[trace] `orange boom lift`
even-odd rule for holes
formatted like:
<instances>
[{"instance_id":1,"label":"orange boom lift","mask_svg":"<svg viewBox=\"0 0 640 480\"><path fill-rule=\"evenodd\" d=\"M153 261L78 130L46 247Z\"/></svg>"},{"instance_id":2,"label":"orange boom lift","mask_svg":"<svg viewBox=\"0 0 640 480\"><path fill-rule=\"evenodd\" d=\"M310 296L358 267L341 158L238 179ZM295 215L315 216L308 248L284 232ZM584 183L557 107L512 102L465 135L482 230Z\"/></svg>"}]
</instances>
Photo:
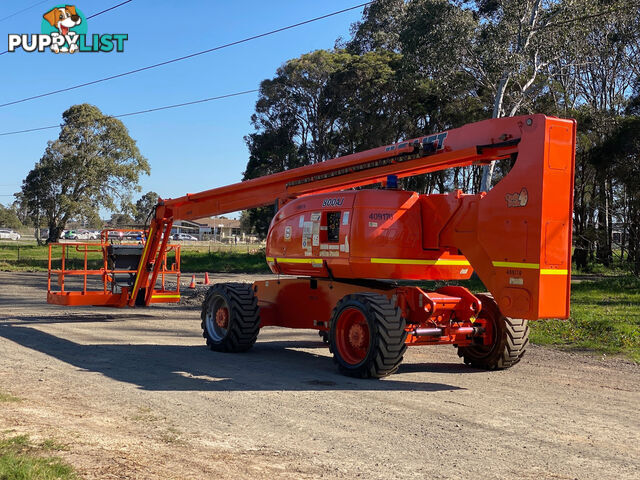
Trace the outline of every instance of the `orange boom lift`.
<instances>
[{"instance_id":1,"label":"orange boom lift","mask_svg":"<svg viewBox=\"0 0 640 480\"><path fill-rule=\"evenodd\" d=\"M439 133L183 197L159 201L144 245L123 252L136 269L125 270L127 277L118 285L114 271L121 254L103 243L105 259L110 255L111 264L90 272L103 278L100 291L87 291L86 270L74 272L86 277L81 291L53 290L49 281L48 302L69 305L130 306L179 301L179 280L175 288L165 285L166 275L179 275L179 259L167 267L168 242L173 222L226 213L276 203L276 212L267 235L266 260L272 272L288 276L251 284L221 283L210 287L202 308L203 335L212 350L228 352L246 351L255 343L260 327L277 326L318 330L329 345L340 370L349 376L382 377L397 370L407 345L454 345L467 364L490 369L511 367L521 359L528 341L528 320L569 317L569 310L575 134L575 121L534 115L487 120ZM397 179L455 167L486 164L492 161L516 161L508 174L488 192L473 195L460 192L426 195L397 189ZM430 292L409 281L468 279L475 271L491 294L474 294L461 286L447 286ZM357 190L353 188L378 183L385 188ZM64 267L49 274L64 277Z\"/></svg>"}]
</instances>

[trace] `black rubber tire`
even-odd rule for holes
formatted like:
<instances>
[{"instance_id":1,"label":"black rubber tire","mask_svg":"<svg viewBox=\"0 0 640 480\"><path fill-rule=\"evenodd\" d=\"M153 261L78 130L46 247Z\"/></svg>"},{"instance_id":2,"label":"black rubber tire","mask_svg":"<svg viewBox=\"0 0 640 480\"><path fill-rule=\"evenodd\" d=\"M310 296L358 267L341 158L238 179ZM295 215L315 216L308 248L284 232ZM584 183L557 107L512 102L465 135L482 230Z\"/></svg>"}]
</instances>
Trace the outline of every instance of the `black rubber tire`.
<instances>
[{"instance_id":1,"label":"black rubber tire","mask_svg":"<svg viewBox=\"0 0 640 480\"><path fill-rule=\"evenodd\" d=\"M235 283L220 283L212 286L208 291L204 301L201 314L203 335L209 348L214 351L235 353L248 351L255 343L258 335L260 326L259 307L251 284ZM216 330L215 321L216 312L221 305L226 306L229 312L228 325L226 329Z\"/></svg>"},{"instance_id":2,"label":"black rubber tire","mask_svg":"<svg viewBox=\"0 0 640 480\"><path fill-rule=\"evenodd\" d=\"M482 301L482 309L478 316L493 321L493 327L495 332L493 345L487 346L471 346L458 348L458 355L463 358L464 363L473 367L491 370L497 370L509 368L518 363L524 355L529 341L529 331L528 320L520 319L512 319L501 314L498 305L490 295L480 294L476 296Z\"/></svg>"},{"instance_id":3,"label":"black rubber tire","mask_svg":"<svg viewBox=\"0 0 640 480\"><path fill-rule=\"evenodd\" d=\"M339 301L333 311L330 325L329 340L330 351L334 354L333 358L341 373L348 376L362 378L382 378L395 372L402 361L406 348L405 341L407 336L405 319L401 315L400 309L394 306L385 295L374 293L349 294ZM336 341L336 323L342 312L348 308L356 308L364 314L369 331L369 347L365 357L360 363L354 365L345 361L339 351Z\"/></svg>"}]
</instances>

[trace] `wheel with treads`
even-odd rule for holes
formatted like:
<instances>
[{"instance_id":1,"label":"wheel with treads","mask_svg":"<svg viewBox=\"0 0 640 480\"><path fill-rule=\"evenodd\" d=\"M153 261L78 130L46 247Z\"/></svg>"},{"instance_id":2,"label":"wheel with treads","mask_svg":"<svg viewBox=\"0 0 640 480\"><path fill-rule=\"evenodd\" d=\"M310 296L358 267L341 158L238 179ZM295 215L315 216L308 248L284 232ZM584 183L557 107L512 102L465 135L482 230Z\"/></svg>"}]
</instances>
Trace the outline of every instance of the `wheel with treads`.
<instances>
[{"instance_id":1,"label":"wheel with treads","mask_svg":"<svg viewBox=\"0 0 640 480\"><path fill-rule=\"evenodd\" d=\"M395 372L401 363L406 348L405 341L407 334L405 330L406 324L399 308L393 305L385 295L374 293L359 293L345 296L337 304L333 311L330 324L329 345L339 369L345 375L362 378L380 378Z\"/></svg>"},{"instance_id":2,"label":"wheel with treads","mask_svg":"<svg viewBox=\"0 0 640 480\"><path fill-rule=\"evenodd\" d=\"M463 358L465 364L475 367L491 370L504 369L509 368L518 363L524 355L528 344L529 330L528 321L524 319L513 319L502 315L494 299L489 295L479 293L478 298L482 303L482 308L478 316L478 324L485 323L492 333L492 341L490 345L474 345L458 348L458 355Z\"/></svg>"},{"instance_id":3,"label":"wheel with treads","mask_svg":"<svg viewBox=\"0 0 640 480\"><path fill-rule=\"evenodd\" d=\"M260 324L259 309L252 285L240 283L220 283L212 286L207 293L203 305L201 314L203 334L207 344L212 350L222 352L243 352L249 350L257 339Z\"/></svg>"}]
</instances>

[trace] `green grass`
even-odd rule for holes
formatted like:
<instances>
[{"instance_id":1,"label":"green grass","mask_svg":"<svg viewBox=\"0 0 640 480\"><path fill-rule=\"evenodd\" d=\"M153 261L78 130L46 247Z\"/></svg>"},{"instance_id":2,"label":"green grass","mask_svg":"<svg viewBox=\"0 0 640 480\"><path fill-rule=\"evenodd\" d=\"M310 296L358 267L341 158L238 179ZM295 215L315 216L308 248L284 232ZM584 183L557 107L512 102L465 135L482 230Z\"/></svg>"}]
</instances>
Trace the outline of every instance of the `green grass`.
<instances>
[{"instance_id":1,"label":"green grass","mask_svg":"<svg viewBox=\"0 0 640 480\"><path fill-rule=\"evenodd\" d=\"M43 455L43 453L53 450L60 450L58 443L52 440L46 440L39 445L32 443L27 435L20 435L9 438L0 438L0 479L5 480L74 480L78 478L73 468L62 460L58 458Z\"/></svg>"},{"instance_id":2,"label":"green grass","mask_svg":"<svg viewBox=\"0 0 640 480\"><path fill-rule=\"evenodd\" d=\"M47 271L48 265L48 246L39 246L34 242L27 244L19 244L2 242L0 245L0 270L11 271ZM84 264L84 253L73 248L69 247L66 254L66 268L83 268ZM101 252L88 252L87 257L88 261L87 266L92 269L101 268L103 261ZM61 251L61 247L53 247L53 255L52 268L60 268L60 261L54 259L59 258Z\"/></svg>"},{"instance_id":3,"label":"green grass","mask_svg":"<svg viewBox=\"0 0 640 480\"><path fill-rule=\"evenodd\" d=\"M52 451L69 451L69 446L61 443L53 439L46 439L39 445L43 450Z\"/></svg>"},{"instance_id":4,"label":"green grass","mask_svg":"<svg viewBox=\"0 0 640 480\"><path fill-rule=\"evenodd\" d=\"M530 322L530 339L533 344L548 345L570 350L591 352L610 355L621 355L640 364L640 278L629 276L608 277L594 276L590 279L572 282L571 303L571 314L568 320L549 319ZM483 292L487 289L478 279L465 281L453 282L426 282L420 285L432 290L447 284L464 286L474 292Z\"/></svg>"},{"instance_id":5,"label":"green grass","mask_svg":"<svg viewBox=\"0 0 640 480\"><path fill-rule=\"evenodd\" d=\"M47 247L42 247L38 246L34 243L30 244L22 244L3 242L0 245L0 270L9 271L47 271L47 265L48 251Z\"/></svg>"},{"instance_id":6,"label":"green grass","mask_svg":"<svg viewBox=\"0 0 640 480\"><path fill-rule=\"evenodd\" d=\"M264 250L256 245L210 245L206 244L200 245L186 245L181 248L181 270L187 272L258 273L269 273L265 258ZM25 271L30 272L47 271L48 265L48 246L38 246L34 243L25 245L18 245L14 243L0 242L0 271ZM84 265L84 253L76 251L75 248L68 248L65 263L67 269L73 268L82 269ZM89 269L100 269L103 265L102 252L89 252L87 256ZM55 247L53 253L53 259L59 258L61 247ZM52 268L60 268L60 261L55 259L52 263ZM172 263L172 254L169 254L168 264Z\"/></svg>"},{"instance_id":7,"label":"green grass","mask_svg":"<svg viewBox=\"0 0 640 480\"><path fill-rule=\"evenodd\" d=\"M585 350L607 354L620 354L636 362L640 362L640 279L633 277L620 277L572 283L571 308L571 316L569 320L543 320L531 323L531 342L544 345L553 345L575 350Z\"/></svg>"},{"instance_id":8,"label":"green grass","mask_svg":"<svg viewBox=\"0 0 640 480\"><path fill-rule=\"evenodd\" d=\"M21 399L10 394L6 393L0 391L0 403L4 403L17 402L21 401Z\"/></svg>"},{"instance_id":9,"label":"green grass","mask_svg":"<svg viewBox=\"0 0 640 480\"><path fill-rule=\"evenodd\" d=\"M238 273L269 273L270 271L266 263L264 251L260 251L256 253L223 252L225 251L207 253L209 252L186 251L181 253L181 270L187 272L211 272Z\"/></svg>"}]
</instances>

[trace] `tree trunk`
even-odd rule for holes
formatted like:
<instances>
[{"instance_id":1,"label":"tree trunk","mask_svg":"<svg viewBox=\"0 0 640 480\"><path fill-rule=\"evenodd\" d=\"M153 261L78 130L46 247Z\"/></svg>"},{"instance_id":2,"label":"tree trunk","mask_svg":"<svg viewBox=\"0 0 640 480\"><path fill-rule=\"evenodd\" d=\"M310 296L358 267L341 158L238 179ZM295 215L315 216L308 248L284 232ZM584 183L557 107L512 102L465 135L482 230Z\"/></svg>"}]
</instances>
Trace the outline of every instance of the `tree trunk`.
<instances>
[{"instance_id":1,"label":"tree trunk","mask_svg":"<svg viewBox=\"0 0 640 480\"><path fill-rule=\"evenodd\" d=\"M34 221L35 227L37 245L40 246L44 245L44 243L42 237L41 219L40 214L40 210L39 207L36 211L35 222Z\"/></svg>"},{"instance_id":2,"label":"tree trunk","mask_svg":"<svg viewBox=\"0 0 640 480\"><path fill-rule=\"evenodd\" d=\"M607 200L607 210L606 212L607 216L606 220L607 224L607 257L608 264L606 265L613 266L613 211L614 207L613 190L613 182L610 176L607 183L606 181L607 188L606 192Z\"/></svg>"},{"instance_id":3,"label":"tree trunk","mask_svg":"<svg viewBox=\"0 0 640 480\"><path fill-rule=\"evenodd\" d=\"M636 204L630 205L628 220L629 218L628 251L628 259L633 268L634 275L640 275L640 232L638 231L640 227L640 213Z\"/></svg>"},{"instance_id":4,"label":"tree trunk","mask_svg":"<svg viewBox=\"0 0 640 480\"><path fill-rule=\"evenodd\" d=\"M509 80L509 75L504 75L499 82L494 103L492 118L498 118L502 116L502 106L507 84ZM494 169L495 167L495 161L493 161L483 167L480 191L488 192L490 188Z\"/></svg>"},{"instance_id":5,"label":"tree trunk","mask_svg":"<svg viewBox=\"0 0 640 480\"><path fill-rule=\"evenodd\" d=\"M49 222L49 232L48 237L46 241L47 244L54 243L58 242L60 235L63 230L63 228L58 226L55 222Z\"/></svg>"},{"instance_id":6,"label":"tree trunk","mask_svg":"<svg viewBox=\"0 0 640 480\"><path fill-rule=\"evenodd\" d=\"M609 196L607 190L607 183L606 174L600 174L598 193L599 203L597 217L597 241L596 256L597 262L609 267L611 263L612 252L611 245L609 220L610 214Z\"/></svg>"}]
</instances>

